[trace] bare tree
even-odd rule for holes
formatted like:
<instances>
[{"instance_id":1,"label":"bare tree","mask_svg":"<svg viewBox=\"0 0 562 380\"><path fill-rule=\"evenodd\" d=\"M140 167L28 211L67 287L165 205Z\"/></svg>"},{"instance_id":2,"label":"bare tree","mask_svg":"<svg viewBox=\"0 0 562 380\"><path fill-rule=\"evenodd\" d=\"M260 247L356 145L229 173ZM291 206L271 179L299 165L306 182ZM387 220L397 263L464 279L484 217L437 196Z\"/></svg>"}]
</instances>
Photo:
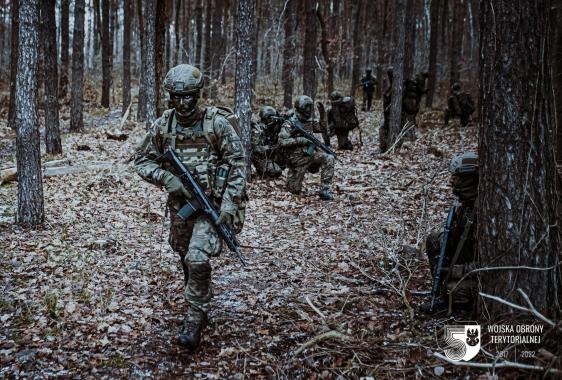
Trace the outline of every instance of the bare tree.
<instances>
[{"instance_id":1,"label":"bare tree","mask_svg":"<svg viewBox=\"0 0 562 380\"><path fill-rule=\"evenodd\" d=\"M15 124L16 114L15 110L17 80L18 58L19 27L19 0L12 0L11 13L11 41L10 64L10 97L8 115L8 123L11 128L15 130L16 128L16 122Z\"/></svg>"},{"instance_id":2,"label":"bare tree","mask_svg":"<svg viewBox=\"0 0 562 380\"><path fill-rule=\"evenodd\" d=\"M202 51L203 37L203 0L196 0L197 4L195 10L196 35L195 62L195 67L201 68L203 63L202 58L203 49Z\"/></svg>"},{"instance_id":3,"label":"bare tree","mask_svg":"<svg viewBox=\"0 0 562 380\"><path fill-rule=\"evenodd\" d=\"M139 112L137 118L140 120L146 120L148 125L156 119L157 112L156 81L156 59L155 50L156 33L155 29L156 21L156 0L143 0L143 9L142 13L143 19L143 46L141 76L141 84L139 96ZM143 112L141 114L141 99L144 103L142 107Z\"/></svg>"},{"instance_id":4,"label":"bare tree","mask_svg":"<svg viewBox=\"0 0 562 380\"><path fill-rule=\"evenodd\" d=\"M315 99L316 95L316 66L317 30L316 21L317 23L316 12L316 0L305 0L306 13L305 28L305 33L303 49L303 93Z\"/></svg>"},{"instance_id":5,"label":"bare tree","mask_svg":"<svg viewBox=\"0 0 562 380\"><path fill-rule=\"evenodd\" d=\"M53 155L62 153L62 149L60 133L59 118L58 87L58 66L57 61L58 57L57 50L56 21L55 16L56 0L43 0L41 3L41 17L44 32L43 39L44 64L45 102L45 134L46 152Z\"/></svg>"},{"instance_id":6,"label":"bare tree","mask_svg":"<svg viewBox=\"0 0 562 380\"><path fill-rule=\"evenodd\" d=\"M61 0L60 10L61 14L60 29L60 38L61 50L60 54L61 60L60 81L59 86L59 96L62 98L66 97L68 90L68 76L70 59L69 52L70 43L69 22L69 16L70 0Z\"/></svg>"},{"instance_id":7,"label":"bare tree","mask_svg":"<svg viewBox=\"0 0 562 380\"><path fill-rule=\"evenodd\" d=\"M254 47L253 40L255 33L254 29L256 0L239 0L238 11L238 27L236 61L235 96L235 112L240 120L242 136L242 141L246 150L247 164L252 165L250 160L251 154L250 131L251 127L250 125L252 113L251 105L252 95L251 81L252 75L252 60L247 58L253 56L253 51Z\"/></svg>"},{"instance_id":8,"label":"bare tree","mask_svg":"<svg viewBox=\"0 0 562 380\"><path fill-rule=\"evenodd\" d=\"M552 10L552 20L556 30L553 41L553 83L556 105L556 141L557 161L559 165L562 165L562 4L558 3Z\"/></svg>"},{"instance_id":9,"label":"bare tree","mask_svg":"<svg viewBox=\"0 0 562 380\"><path fill-rule=\"evenodd\" d=\"M433 104L433 99L435 91L436 85L437 70L436 65L437 61L438 41L438 32L440 4L441 0L431 0L430 13L430 49L429 54L428 77L428 90L426 98L426 107L431 108Z\"/></svg>"},{"instance_id":10,"label":"bare tree","mask_svg":"<svg viewBox=\"0 0 562 380\"><path fill-rule=\"evenodd\" d=\"M327 29L327 24L325 19L327 14L327 8L320 5L317 9L317 16L318 20L321 30L321 48L325 63L326 63L327 79L327 92L330 93L334 90L334 64L332 59L331 54L329 43L329 33Z\"/></svg>"},{"instance_id":11,"label":"bare tree","mask_svg":"<svg viewBox=\"0 0 562 380\"><path fill-rule=\"evenodd\" d=\"M130 57L131 53L131 21L134 16L132 8L132 1L124 1L123 46L123 71L122 88L122 113L124 115L131 102L131 61Z\"/></svg>"},{"instance_id":12,"label":"bare tree","mask_svg":"<svg viewBox=\"0 0 562 380\"><path fill-rule=\"evenodd\" d=\"M155 64L155 81L154 81L156 101L156 114L160 113L161 85L163 78L165 66L165 45L166 32L169 16L166 1L162 0L156 0L155 29L155 40L154 44Z\"/></svg>"},{"instance_id":13,"label":"bare tree","mask_svg":"<svg viewBox=\"0 0 562 380\"><path fill-rule=\"evenodd\" d=\"M554 316L560 308L560 230L556 214L558 201L555 160L551 136L554 125L554 103L549 63L551 30L549 20L550 0L538 0L534 2L515 2L508 0L492 0L481 3L481 83L480 87L482 114L479 138L479 156L480 176L478 206L478 250L481 267L488 270L478 273L483 292L496 295L517 303L524 302L515 290L520 288L531 297L535 307L543 314ZM502 304L481 299L481 311L484 317L494 317L514 311ZM534 20L530 22L513 23L513 20ZM491 271L491 267L509 267Z\"/></svg>"},{"instance_id":14,"label":"bare tree","mask_svg":"<svg viewBox=\"0 0 562 380\"><path fill-rule=\"evenodd\" d=\"M182 9L181 4L182 4L181 0L175 0L175 20L174 24L175 40L175 52L173 61L173 65L177 65L180 63L179 59L181 54L180 49L180 38L181 16L181 11Z\"/></svg>"},{"instance_id":15,"label":"bare tree","mask_svg":"<svg viewBox=\"0 0 562 380\"><path fill-rule=\"evenodd\" d=\"M284 30L285 32L283 54L283 63L282 76L284 95L283 105L288 109L292 107L292 97L294 85L294 75L293 77L294 65L295 39L295 30L297 25L295 21L295 9L297 4L297 0L287 0L287 7L285 15L285 20Z\"/></svg>"},{"instance_id":16,"label":"bare tree","mask_svg":"<svg viewBox=\"0 0 562 380\"><path fill-rule=\"evenodd\" d=\"M38 37L39 19L39 5L38 0L27 0L20 3L19 16L19 46L15 109L17 130L16 141L16 150L18 181L18 205L17 220L21 223L34 225L44 223L44 207L41 166L40 143L40 137L38 127L38 111L37 107L38 87L37 82L39 41Z\"/></svg>"},{"instance_id":17,"label":"bare tree","mask_svg":"<svg viewBox=\"0 0 562 380\"><path fill-rule=\"evenodd\" d=\"M73 49L72 52L72 73L71 96L71 108L70 131L77 132L83 130L83 88L84 66L84 30L85 4L85 0L75 0L74 11Z\"/></svg>"},{"instance_id":18,"label":"bare tree","mask_svg":"<svg viewBox=\"0 0 562 380\"><path fill-rule=\"evenodd\" d=\"M451 46L449 51L450 57L449 67L450 69L450 87L456 82L460 82L460 67L461 55L463 40L464 13L465 5L463 0L452 1L453 20L452 29Z\"/></svg>"},{"instance_id":19,"label":"bare tree","mask_svg":"<svg viewBox=\"0 0 562 380\"><path fill-rule=\"evenodd\" d=\"M101 40L102 48L102 85L101 106L109 109L110 103L111 71L111 39L109 26L110 24L110 0L102 0L101 4L102 10L101 9L102 41Z\"/></svg>"},{"instance_id":20,"label":"bare tree","mask_svg":"<svg viewBox=\"0 0 562 380\"><path fill-rule=\"evenodd\" d=\"M352 74L351 89L350 94L354 97L359 84L360 68L361 64L362 50L362 40L360 32L363 29L361 24L363 9L363 0L357 0L355 3L354 28L353 31L353 45Z\"/></svg>"}]
</instances>

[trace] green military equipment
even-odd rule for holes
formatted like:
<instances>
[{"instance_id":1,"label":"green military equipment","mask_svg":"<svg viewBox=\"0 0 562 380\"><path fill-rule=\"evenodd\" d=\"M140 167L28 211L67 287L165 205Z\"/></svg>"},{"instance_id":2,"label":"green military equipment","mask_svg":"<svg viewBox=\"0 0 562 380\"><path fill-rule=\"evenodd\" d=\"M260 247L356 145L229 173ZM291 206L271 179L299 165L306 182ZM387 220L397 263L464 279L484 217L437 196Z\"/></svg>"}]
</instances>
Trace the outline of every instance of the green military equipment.
<instances>
[{"instance_id":1,"label":"green military equipment","mask_svg":"<svg viewBox=\"0 0 562 380\"><path fill-rule=\"evenodd\" d=\"M279 116L278 111L273 107L269 106L265 106L261 108L259 112L259 116L262 122L268 125L272 122L272 118L275 117Z\"/></svg>"},{"instance_id":2,"label":"green military equipment","mask_svg":"<svg viewBox=\"0 0 562 380\"><path fill-rule=\"evenodd\" d=\"M169 70L164 79L163 84L164 89L169 93L186 95L187 94L193 94L199 92L202 87L204 82L202 73L199 69L188 64L180 64Z\"/></svg>"},{"instance_id":3,"label":"green military equipment","mask_svg":"<svg viewBox=\"0 0 562 380\"><path fill-rule=\"evenodd\" d=\"M314 103L310 97L305 95L301 95L295 100L294 105L295 112L300 121L309 121L312 119L314 111L313 107Z\"/></svg>"},{"instance_id":4,"label":"green military equipment","mask_svg":"<svg viewBox=\"0 0 562 380\"><path fill-rule=\"evenodd\" d=\"M455 215L455 207L451 207L449 210L446 224L445 225L441 242L440 247L440 251L438 259L432 291L431 295L432 297L430 307L430 311L433 311L433 307L435 303L435 299L440 287L441 279L441 274L445 257L448 238L451 230L451 226Z\"/></svg>"},{"instance_id":5,"label":"green military equipment","mask_svg":"<svg viewBox=\"0 0 562 380\"><path fill-rule=\"evenodd\" d=\"M311 144L312 148L316 147L322 150L326 153L332 156L337 159L337 154L325 144L319 140L311 133L305 130L300 120L292 123L291 124L294 134L299 134L306 139L311 143L307 148L307 154ZM310 155L313 153L313 149L312 152Z\"/></svg>"}]
</instances>

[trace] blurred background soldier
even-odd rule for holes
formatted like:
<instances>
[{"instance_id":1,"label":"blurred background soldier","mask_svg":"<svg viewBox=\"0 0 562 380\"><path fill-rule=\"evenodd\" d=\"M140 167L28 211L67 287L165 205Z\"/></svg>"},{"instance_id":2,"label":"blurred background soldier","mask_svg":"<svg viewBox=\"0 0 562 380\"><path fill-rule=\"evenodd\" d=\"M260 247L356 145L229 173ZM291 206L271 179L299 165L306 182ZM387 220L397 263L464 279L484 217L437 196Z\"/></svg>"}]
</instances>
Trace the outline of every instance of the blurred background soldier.
<instances>
[{"instance_id":1,"label":"blurred background soldier","mask_svg":"<svg viewBox=\"0 0 562 380\"><path fill-rule=\"evenodd\" d=\"M450 165L452 193L458 198L459 203L452 208L453 214L452 223L447 227L448 231L446 242L444 240L444 231L434 231L427 237L424 249L428 256L430 268L433 278L436 279L439 256L443 248L444 258L438 286L440 298L433 306L434 312L446 309L473 310L476 292L476 281L472 276L462 279L465 275L475 268L476 252L476 226L477 210L475 206L478 193L478 159L476 153L466 152L453 158ZM425 303L422 307L422 311L430 311L430 305Z\"/></svg>"},{"instance_id":2,"label":"blurred background soldier","mask_svg":"<svg viewBox=\"0 0 562 380\"><path fill-rule=\"evenodd\" d=\"M296 100L294 104L294 114L285 121L281 129L279 136L279 144L283 149L285 153L287 166L289 170L287 181L287 187L290 192L294 194L300 194L302 190L302 186L305 174L312 167L321 167L321 182L319 195L322 200L329 200L333 199L331 188L334 172L334 157L319 149L306 138L301 135L293 126L297 125L309 132L314 132L321 133L326 130L317 121L313 119L314 113L314 105L313 101L309 96L301 95Z\"/></svg>"},{"instance_id":3,"label":"blurred background soldier","mask_svg":"<svg viewBox=\"0 0 562 380\"><path fill-rule=\"evenodd\" d=\"M337 136L338 144L338 148L342 150L353 150L353 146L349 138L349 133L354 129L359 127L359 123L356 110L355 103L352 97L344 97L337 91L333 91L330 95L331 108L327 111L328 129L331 135L335 134Z\"/></svg>"},{"instance_id":4,"label":"blurred background soldier","mask_svg":"<svg viewBox=\"0 0 562 380\"><path fill-rule=\"evenodd\" d=\"M261 108L259 113L260 121L252 124L251 142L252 144L252 162L259 176L263 177L278 178L282 173L282 169L276 161L279 157L277 146L278 140L278 136L283 120L279 115L276 109L270 106L265 106Z\"/></svg>"},{"instance_id":5,"label":"blurred background soldier","mask_svg":"<svg viewBox=\"0 0 562 380\"><path fill-rule=\"evenodd\" d=\"M392 96L393 74L393 68L387 69L388 83L383 95L383 123L379 130L379 142L380 152L383 153L388 150L388 141L390 113L391 104Z\"/></svg>"},{"instance_id":6,"label":"blurred background soldier","mask_svg":"<svg viewBox=\"0 0 562 380\"><path fill-rule=\"evenodd\" d=\"M461 121L461 125L465 126L469 123L471 114L475 111L474 103L471 95L465 92L461 91L461 87L460 83L456 82L452 88L452 94L448 100L448 107L445 111L444 116L444 122L447 126L451 118L459 117Z\"/></svg>"},{"instance_id":7,"label":"blurred background soldier","mask_svg":"<svg viewBox=\"0 0 562 380\"><path fill-rule=\"evenodd\" d=\"M361 79L360 84L362 88L363 92L363 102L362 111L370 111L372 103L373 95L375 88L376 78L372 74L372 69L366 69L366 76Z\"/></svg>"}]
</instances>

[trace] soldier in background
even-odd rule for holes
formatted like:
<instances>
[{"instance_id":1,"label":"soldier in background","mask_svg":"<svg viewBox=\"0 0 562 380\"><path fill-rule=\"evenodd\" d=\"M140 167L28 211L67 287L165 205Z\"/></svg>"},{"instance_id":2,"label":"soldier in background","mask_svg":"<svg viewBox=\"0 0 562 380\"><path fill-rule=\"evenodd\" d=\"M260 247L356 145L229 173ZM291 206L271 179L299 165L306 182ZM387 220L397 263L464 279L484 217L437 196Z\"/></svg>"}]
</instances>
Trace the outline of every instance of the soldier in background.
<instances>
[{"instance_id":1,"label":"soldier in background","mask_svg":"<svg viewBox=\"0 0 562 380\"><path fill-rule=\"evenodd\" d=\"M440 299L434 303L432 311L436 312L447 309L472 310L474 305L476 293L476 282L473 276L462 278L475 268L476 252L476 224L477 216L476 201L478 193L478 159L476 153L466 152L453 158L450 164L451 184L453 193L458 199L459 203L454 206L454 216L450 226L447 240L444 247L445 251L439 286ZM427 254L432 275L435 280L439 257L443 243L444 231L434 231L426 239L424 250ZM423 304L422 310L428 312L431 305Z\"/></svg>"},{"instance_id":2,"label":"soldier in background","mask_svg":"<svg viewBox=\"0 0 562 380\"><path fill-rule=\"evenodd\" d=\"M277 146L278 142L278 136L283 120L276 109L270 106L265 106L261 108L259 113L260 121L252 124L251 142L252 146L252 157L251 161L255 168L258 175L263 177L276 178L282 174L282 168L277 162L281 157L279 150Z\"/></svg>"},{"instance_id":3,"label":"soldier in background","mask_svg":"<svg viewBox=\"0 0 562 380\"><path fill-rule=\"evenodd\" d=\"M448 100L448 107L445 111L444 116L444 122L447 126L451 118L459 117L461 121L461 125L464 127L469 123L470 117L475 110L474 103L472 97L468 93L461 91L461 87L460 83L456 82L452 87L452 93Z\"/></svg>"},{"instance_id":4,"label":"soldier in background","mask_svg":"<svg viewBox=\"0 0 562 380\"><path fill-rule=\"evenodd\" d=\"M331 188L334 172L334 157L320 150L306 138L302 136L295 130L294 125L298 125L310 132L322 133L326 130L314 119L314 105L313 101L309 96L301 95L295 100L294 107L294 114L287 119L283 124L279 136L279 146L283 148L289 170L287 181L287 189L294 194L300 194L302 190L302 186L305 174L311 170L314 171L319 165L321 172L321 182L319 194L320 198L324 200L329 200L333 199Z\"/></svg>"},{"instance_id":5,"label":"soldier in background","mask_svg":"<svg viewBox=\"0 0 562 380\"><path fill-rule=\"evenodd\" d=\"M361 79L360 84L362 88L363 92L363 102L362 111L370 111L371 106L374 92L375 88L376 78L372 74L372 69L366 69L366 76Z\"/></svg>"},{"instance_id":6,"label":"soldier in background","mask_svg":"<svg viewBox=\"0 0 562 380\"><path fill-rule=\"evenodd\" d=\"M353 145L349 138L349 133L354 129L359 127L359 123L356 110L355 103L352 97L343 97L338 91L334 91L329 95L331 106L327 112L328 130L331 135L335 134L337 136L338 144L338 149L345 150L353 150Z\"/></svg>"}]
</instances>

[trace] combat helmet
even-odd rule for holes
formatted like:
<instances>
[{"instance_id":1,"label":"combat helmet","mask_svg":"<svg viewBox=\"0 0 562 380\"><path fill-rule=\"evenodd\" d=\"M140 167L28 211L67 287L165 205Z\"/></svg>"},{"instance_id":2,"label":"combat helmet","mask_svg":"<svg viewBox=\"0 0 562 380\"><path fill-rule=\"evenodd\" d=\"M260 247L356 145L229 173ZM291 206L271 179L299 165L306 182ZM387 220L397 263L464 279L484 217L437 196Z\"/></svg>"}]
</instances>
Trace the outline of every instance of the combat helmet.
<instances>
[{"instance_id":1,"label":"combat helmet","mask_svg":"<svg viewBox=\"0 0 562 380\"><path fill-rule=\"evenodd\" d=\"M296 115L300 121L309 121L312 119L314 112L313 105L314 105L313 101L309 96L305 95L301 95L296 99L294 103L294 107Z\"/></svg>"},{"instance_id":2,"label":"combat helmet","mask_svg":"<svg viewBox=\"0 0 562 380\"><path fill-rule=\"evenodd\" d=\"M474 201L476 198L478 191L478 158L476 152L465 152L465 153L455 156L451 161L449 168L451 175L451 183L454 195L458 196L461 202Z\"/></svg>"},{"instance_id":3,"label":"combat helmet","mask_svg":"<svg viewBox=\"0 0 562 380\"><path fill-rule=\"evenodd\" d=\"M197 110L197 105L200 91L203 86L203 76L200 70L193 66L186 64L180 64L169 70L164 79L163 84L164 89L169 93L169 108L175 108L176 117L179 122L186 122L194 115Z\"/></svg>"},{"instance_id":4,"label":"combat helmet","mask_svg":"<svg viewBox=\"0 0 562 380\"><path fill-rule=\"evenodd\" d=\"M452 87L453 92L459 92L461 90L461 86L459 82L455 82Z\"/></svg>"},{"instance_id":5,"label":"combat helmet","mask_svg":"<svg viewBox=\"0 0 562 380\"><path fill-rule=\"evenodd\" d=\"M338 91L332 91L329 96L330 101L332 102L336 102L341 100L342 98L342 96L340 92Z\"/></svg>"},{"instance_id":6,"label":"combat helmet","mask_svg":"<svg viewBox=\"0 0 562 380\"><path fill-rule=\"evenodd\" d=\"M276 117L278 116L278 112L274 107L268 106L264 106L260 109L259 114L259 116L262 122L266 124L271 124L272 120L272 117Z\"/></svg>"}]
</instances>

